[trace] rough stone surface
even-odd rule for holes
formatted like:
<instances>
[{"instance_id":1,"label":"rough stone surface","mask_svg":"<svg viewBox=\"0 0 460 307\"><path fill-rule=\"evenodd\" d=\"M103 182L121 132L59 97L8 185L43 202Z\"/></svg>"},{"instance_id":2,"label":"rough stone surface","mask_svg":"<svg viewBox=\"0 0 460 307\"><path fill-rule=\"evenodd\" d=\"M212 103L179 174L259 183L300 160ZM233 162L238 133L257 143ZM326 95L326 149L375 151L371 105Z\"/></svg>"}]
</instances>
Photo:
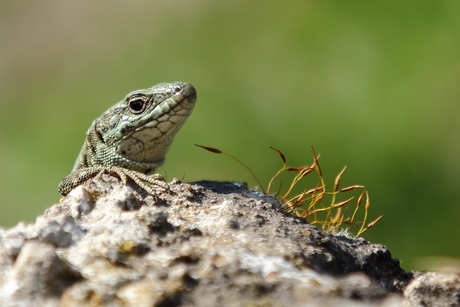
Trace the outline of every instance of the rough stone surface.
<instances>
[{"instance_id":1,"label":"rough stone surface","mask_svg":"<svg viewBox=\"0 0 460 307\"><path fill-rule=\"evenodd\" d=\"M445 297L451 302L458 298L458 279L450 281L446 287L437 289L436 277L417 278L407 287L414 274L404 272L385 246L370 243L361 238L356 239L324 233L301 218L291 216L283 210L277 200L258 192L248 191L245 185L240 183L202 181L194 183L182 183L175 179L170 185L172 191L153 197L131 185L123 186L118 179L107 174L76 189L50 208L32 224L20 224L9 230L0 229L0 306L273 306L403 306L430 306L410 296L423 292L427 300L440 291L447 291Z\"/></svg>"},{"instance_id":2,"label":"rough stone surface","mask_svg":"<svg viewBox=\"0 0 460 307\"><path fill-rule=\"evenodd\" d=\"M430 272L426 274L421 274L414 278L414 279L406 288L404 291L405 298L406 296L405 306L417 307L430 306L460 306L460 279L458 275L445 274L445 275Z\"/></svg>"}]
</instances>

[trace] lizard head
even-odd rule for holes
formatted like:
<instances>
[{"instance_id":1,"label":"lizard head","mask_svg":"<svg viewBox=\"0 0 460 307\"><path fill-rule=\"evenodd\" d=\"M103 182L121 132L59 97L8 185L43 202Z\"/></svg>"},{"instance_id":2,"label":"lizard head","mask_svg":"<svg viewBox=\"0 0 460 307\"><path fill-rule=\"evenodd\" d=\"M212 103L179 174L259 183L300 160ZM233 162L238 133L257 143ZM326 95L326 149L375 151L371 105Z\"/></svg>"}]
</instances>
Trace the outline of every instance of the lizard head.
<instances>
[{"instance_id":1,"label":"lizard head","mask_svg":"<svg viewBox=\"0 0 460 307\"><path fill-rule=\"evenodd\" d=\"M96 132L107 147L113 149L115 153L127 159L142 162L154 162L163 160L175 135L182 126L194 108L197 96L195 88L189 84L180 82L162 83L146 89L131 92L121 101L108 110L96 121Z\"/></svg>"}]
</instances>

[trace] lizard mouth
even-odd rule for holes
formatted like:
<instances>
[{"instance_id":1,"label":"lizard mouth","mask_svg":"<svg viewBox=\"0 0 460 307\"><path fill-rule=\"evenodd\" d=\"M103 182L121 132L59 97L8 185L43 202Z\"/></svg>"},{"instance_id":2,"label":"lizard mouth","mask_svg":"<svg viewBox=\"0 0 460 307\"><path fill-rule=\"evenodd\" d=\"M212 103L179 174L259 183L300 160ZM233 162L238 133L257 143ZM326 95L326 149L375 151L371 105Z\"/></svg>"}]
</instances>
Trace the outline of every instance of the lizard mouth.
<instances>
[{"instance_id":1,"label":"lizard mouth","mask_svg":"<svg viewBox=\"0 0 460 307\"><path fill-rule=\"evenodd\" d=\"M147 129L151 130L152 129L157 130L162 133L154 133L157 131L151 131L152 135L150 137L158 138L163 134L168 134L178 130L188 117L192 111L195 105L197 96L196 89L190 84L180 82L176 82L171 90L175 93L172 96L158 103L150 113L150 120L145 123L144 125L140 126L134 130L131 136L134 137L137 132Z\"/></svg>"}]
</instances>

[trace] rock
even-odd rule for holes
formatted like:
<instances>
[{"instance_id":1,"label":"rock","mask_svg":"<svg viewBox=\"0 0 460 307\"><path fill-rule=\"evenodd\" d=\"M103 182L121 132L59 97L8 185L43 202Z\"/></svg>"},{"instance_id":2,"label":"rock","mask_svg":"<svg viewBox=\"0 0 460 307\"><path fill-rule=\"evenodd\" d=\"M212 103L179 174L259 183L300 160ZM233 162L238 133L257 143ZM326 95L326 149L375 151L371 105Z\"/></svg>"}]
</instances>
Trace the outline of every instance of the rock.
<instances>
[{"instance_id":1,"label":"rock","mask_svg":"<svg viewBox=\"0 0 460 307\"><path fill-rule=\"evenodd\" d=\"M12 229L0 231L0 306L289 306L398 306L403 306L403 289L408 294L414 292L405 286L413 279L413 273L404 272L385 246L368 242L363 239L328 234L307 223L303 218L294 217L284 211L276 199L258 192L249 191L243 183L201 181L193 183L182 183L176 179L170 183L171 193L160 193L155 197L148 195L133 184L122 185L118 179L106 174L76 189L49 209L32 224L26 225L21 223ZM408 305L416 301L406 300Z\"/></svg>"},{"instance_id":2,"label":"rock","mask_svg":"<svg viewBox=\"0 0 460 307\"><path fill-rule=\"evenodd\" d=\"M454 274L437 274L433 272L430 272L426 274L420 274L414 278L414 280L408 285L404 291L404 295L406 299L403 306L417 307L430 306L460 306L460 279L458 275Z\"/></svg>"}]
</instances>

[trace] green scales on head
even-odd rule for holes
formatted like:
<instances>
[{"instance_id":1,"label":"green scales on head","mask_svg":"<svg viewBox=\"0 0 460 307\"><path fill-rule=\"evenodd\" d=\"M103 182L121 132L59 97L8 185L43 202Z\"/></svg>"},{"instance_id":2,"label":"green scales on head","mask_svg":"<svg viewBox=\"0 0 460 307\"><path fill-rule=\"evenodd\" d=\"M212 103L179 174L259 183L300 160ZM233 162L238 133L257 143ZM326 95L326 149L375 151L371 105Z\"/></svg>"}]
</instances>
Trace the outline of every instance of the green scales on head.
<instances>
[{"instance_id":1,"label":"green scales on head","mask_svg":"<svg viewBox=\"0 0 460 307\"><path fill-rule=\"evenodd\" d=\"M148 192L154 194L155 186L167 189L167 184L148 175L153 173L155 169L164 163L166 154L176 134L190 115L196 103L196 90L192 85L180 82L162 83L147 89L134 91L128 94L125 99L116 104L94 121L87 132L85 141L70 175L62 180L58 189L62 195L66 195L73 189L84 182L102 172L116 173L125 182L130 178Z\"/></svg>"}]
</instances>

